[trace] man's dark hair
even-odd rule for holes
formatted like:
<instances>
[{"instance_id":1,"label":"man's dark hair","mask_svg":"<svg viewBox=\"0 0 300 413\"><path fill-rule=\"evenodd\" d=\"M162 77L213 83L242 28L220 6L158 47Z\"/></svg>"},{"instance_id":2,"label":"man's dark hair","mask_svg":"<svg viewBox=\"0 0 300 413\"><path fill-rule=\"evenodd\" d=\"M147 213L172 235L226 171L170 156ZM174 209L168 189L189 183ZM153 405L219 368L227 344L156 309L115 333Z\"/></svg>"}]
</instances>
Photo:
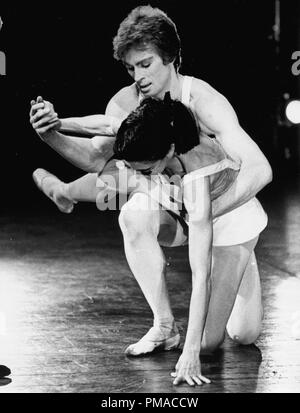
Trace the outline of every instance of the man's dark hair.
<instances>
[{"instance_id":1,"label":"man's dark hair","mask_svg":"<svg viewBox=\"0 0 300 413\"><path fill-rule=\"evenodd\" d=\"M118 60L123 60L125 55L131 47L135 47L143 49L150 45L154 46L165 64L173 62L176 70L179 69L181 62L181 42L174 22L168 17L166 13L159 9L149 6L140 6L132 10L131 12L120 25L118 32L113 41L114 53L114 57Z\"/></svg>"},{"instance_id":2,"label":"man's dark hair","mask_svg":"<svg viewBox=\"0 0 300 413\"><path fill-rule=\"evenodd\" d=\"M177 154L185 153L200 143L199 138L199 130L192 112L184 105L180 102L167 98L161 100L150 97L143 100L139 107L130 114L122 123L119 129L114 146L114 158L139 162L148 161L154 161L163 159L167 154L173 142L175 145L175 150Z\"/></svg>"}]
</instances>

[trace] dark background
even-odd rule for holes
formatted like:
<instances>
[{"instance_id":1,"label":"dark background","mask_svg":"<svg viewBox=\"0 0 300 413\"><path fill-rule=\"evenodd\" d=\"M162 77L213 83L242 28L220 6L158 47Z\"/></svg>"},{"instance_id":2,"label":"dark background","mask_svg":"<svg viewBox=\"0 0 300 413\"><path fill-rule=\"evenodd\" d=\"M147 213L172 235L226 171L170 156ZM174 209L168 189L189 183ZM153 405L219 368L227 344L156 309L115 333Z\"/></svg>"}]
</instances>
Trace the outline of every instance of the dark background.
<instances>
[{"instance_id":1,"label":"dark background","mask_svg":"<svg viewBox=\"0 0 300 413\"><path fill-rule=\"evenodd\" d=\"M274 188L283 179L292 179L298 171L298 127L278 126L279 110L284 92L288 92L294 97L298 97L297 89L300 76L293 76L291 55L296 50L300 50L298 23L300 19L300 7L297 1L281 1L281 29L280 44L274 40L275 0L253 1L248 0L204 1L141 1L126 0L91 3L85 2L74 3L45 3L1 4L0 11L4 24L0 36L0 49L7 55L7 76L0 76L1 142L1 210L20 211L53 207L32 183L31 174L38 166L47 169L67 181L81 176L82 172L69 164L38 139L28 122L29 101L39 95L53 102L60 117L81 116L104 112L107 101L122 87L132 82L120 63L112 58L112 40L120 23L135 6L149 3L162 9L175 21L182 41L183 59L181 73L195 76L205 80L227 97L234 107L242 125L269 158L274 170L274 181L269 188Z\"/></svg>"}]
</instances>

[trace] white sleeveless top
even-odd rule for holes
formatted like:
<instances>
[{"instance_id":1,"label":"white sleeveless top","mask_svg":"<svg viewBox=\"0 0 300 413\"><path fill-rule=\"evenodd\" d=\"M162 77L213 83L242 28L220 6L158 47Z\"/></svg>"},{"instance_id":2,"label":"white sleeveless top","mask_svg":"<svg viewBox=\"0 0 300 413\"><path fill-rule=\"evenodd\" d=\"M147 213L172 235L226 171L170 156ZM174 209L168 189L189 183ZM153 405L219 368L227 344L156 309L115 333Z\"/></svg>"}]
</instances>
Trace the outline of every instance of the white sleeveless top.
<instances>
[{"instance_id":1,"label":"white sleeveless top","mask_svg":"<svg viewBox=\"0 0 300 413\"><path fill-rule=\"evenodd\" d=\"M193 77L188 76L184 76L182 88L181 104L182 102L185 106L190 107L191 87L192 87Z\"/></svg>"}]
</instances>

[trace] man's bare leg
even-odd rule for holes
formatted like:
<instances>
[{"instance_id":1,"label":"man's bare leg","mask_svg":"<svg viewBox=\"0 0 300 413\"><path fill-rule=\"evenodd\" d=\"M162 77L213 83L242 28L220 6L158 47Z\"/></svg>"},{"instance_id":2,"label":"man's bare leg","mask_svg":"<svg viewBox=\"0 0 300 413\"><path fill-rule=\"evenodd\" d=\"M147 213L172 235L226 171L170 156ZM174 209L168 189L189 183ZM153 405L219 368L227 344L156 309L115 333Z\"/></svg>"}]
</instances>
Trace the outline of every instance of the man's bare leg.
<instances>
[{"instance_id":1,"label":"man's bare leg","mask_svg":"<svg viewBox=\"0 0 300 413\"><path fill-rule=\"evenodd\" d=\"M251 284L249 278L249 270L254 254L253 250L257 242L257 238L239 245L216 247L213 248L212 282L211 295L202 343L201 350L202 353L210 353L219 347L224 340L225 336L226 326L229 331L230 336L236 341L242 344L248 344L254 342L260 331L261 320L260 305L256 309L254 305L260 296L260 290L251 286L253 296L257 297L251 301L247 300L242 303L237 297L245 288ZM249 330L245 320L252 318L251 330ZM244 319L245 323L240 322Z\"/></svg>"},{"instance_id":2,"label":"man's bare leg","mask_svg":"<svg viewBox=\"0 0 300 413\"><path fill-rule=\"evenodd\" d=\"M238 292L231 315L227 324L227 332L232 339L237 342L245 345L253 343L258 337L261 331L263 315L263 310L260 278L254 251L251 255L241 282Z\"/></svg>"},{"instance_id":3,"label":"man's bare leg","mask_svg":"<svg viewBox=\"0 0 300 413\"><path fill-rule=\"evenodd\" d=\"M171 308L165 279L166 263L164 255L159 243L158 238L164 238L166 233L174 239L177 238L181 244L186 238L184 234L178 234L177 221L165 211L161 210L158 204L150 200L148 195L141 193L135 193L122 209L119 220L121 229L123 233L125 252L128 263L154 315L154 325L144 337L138 342L129 346L126 351L126 354L135 356L153 351L158 346L166 350L178 347L180 339ZM170 240L168 244L173 243Z\"/></svg>"}]
</instances>

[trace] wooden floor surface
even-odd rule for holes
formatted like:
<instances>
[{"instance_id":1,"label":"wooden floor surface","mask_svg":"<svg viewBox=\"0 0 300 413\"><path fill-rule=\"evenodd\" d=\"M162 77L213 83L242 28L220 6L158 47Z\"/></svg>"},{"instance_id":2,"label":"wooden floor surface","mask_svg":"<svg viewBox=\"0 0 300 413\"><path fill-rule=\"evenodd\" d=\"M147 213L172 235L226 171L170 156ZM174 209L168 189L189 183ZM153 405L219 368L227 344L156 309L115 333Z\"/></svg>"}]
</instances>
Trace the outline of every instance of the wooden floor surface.
<instances>
[{"instance_id":1,"label":"wooden floor surface","mask_svg":"<svg viewBox=\"0 0 300 413\"><path fill-rule=\"evenodd\" d=\"M31 212L3 214L0 219L0 364L6 364L12 371L10 378L0 380L0 393L47 393L54 392L147 393L266 392L300 392L300 341L293 337L292 325L300 308L300 190L296 184L290 188L284 188L264 202L269 218L269 225L262 235L256 250L262 280L265 312L263 331L255 346L237 346L228 337L222 348L214 356L202 358L203 373L213 380L212 384L194 388L184 385L173 387L170 375L179 356L180 351L161 353L136 359L126 357L123 352L125 347L141 337L151 325L151 313L126 263L116 213L99 213L93 205L79 206L69 217L56 211L55 206L44 213ZM191 281L185 248L165 249L169 264L168 281L174 314L183 335L186 329Z\"/></svg>"}]
</instances>

